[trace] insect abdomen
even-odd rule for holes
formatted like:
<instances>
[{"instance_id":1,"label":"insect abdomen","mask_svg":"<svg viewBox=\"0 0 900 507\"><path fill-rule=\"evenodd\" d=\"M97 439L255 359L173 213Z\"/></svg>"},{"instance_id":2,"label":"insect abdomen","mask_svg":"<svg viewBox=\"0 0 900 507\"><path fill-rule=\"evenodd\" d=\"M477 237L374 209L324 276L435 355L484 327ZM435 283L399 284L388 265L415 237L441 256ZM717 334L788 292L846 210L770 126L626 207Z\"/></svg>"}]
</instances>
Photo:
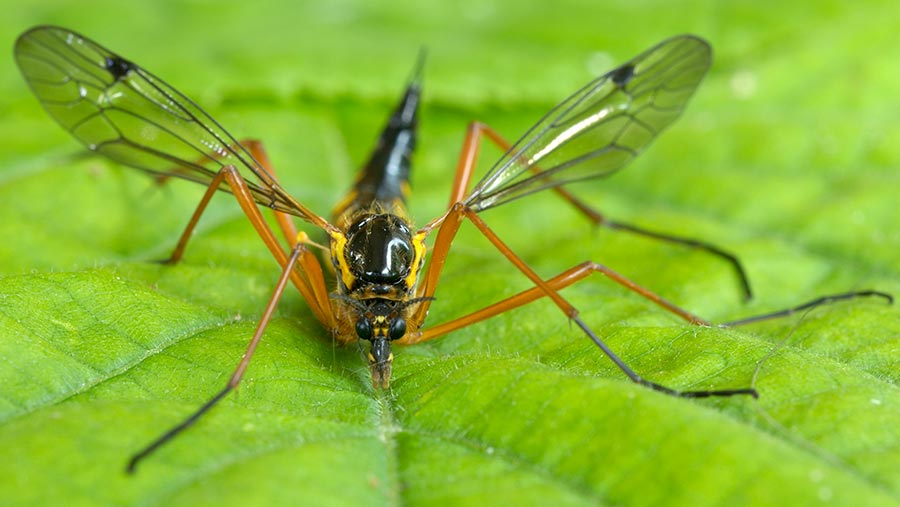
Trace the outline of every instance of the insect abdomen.
<instances>
[{"instance_id":1,"label":"insect abdomen","mask_svg":"<svg viewBox=\"0 0 900 507\"><path fill-rule=\"evenodd\" d=\"M421 92L421 73L422 59L420 58L413 76L400 101L391 115L381 133L376 146L362 170L351 192L333 211L338 225L348 227L359 211L370 212L391 212L405 215L405 204L409 189L409 181L411 162L411 156L416 144L418 120L417 116Z\"/></svg>"}]
</instances>

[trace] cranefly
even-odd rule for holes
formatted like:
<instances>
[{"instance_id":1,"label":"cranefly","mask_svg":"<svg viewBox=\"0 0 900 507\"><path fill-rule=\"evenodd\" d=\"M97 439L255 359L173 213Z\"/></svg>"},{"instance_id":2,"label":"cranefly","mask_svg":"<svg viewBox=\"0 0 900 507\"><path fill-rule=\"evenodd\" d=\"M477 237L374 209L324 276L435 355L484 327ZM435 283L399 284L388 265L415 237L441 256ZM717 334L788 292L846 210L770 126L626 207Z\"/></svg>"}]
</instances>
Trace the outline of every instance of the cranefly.
<instances>
[{"instance_id":1,"label":"cranefly","mask_svg":"<svg viewBox=\"0 0 900 507\"><path fill-rule=\"evenodd\" d=\"M680 115L711 65L711 46L691 34L669 38L590 82L556 106L512 145L484 123L470 123L462 148L446 212L417 229L406 212L411 156L416 144L417 114L422 94L422 57L349 195L336 206L331 221L321 217L296 200L281 187L261 142L237 139L187 97L131 61L68 29L41 25L21 34L15 45L16 60L31 89L51 116L90 150L163 179L178 177L208 186L168 262L179 261L192 232L210 199L219 190L231 193L283 270L245 353L225 387L186 419L130 458L128 470L193 423L239 384L278 302L289 281L297 288L315 316L340 343L369 341L368 361L374 388L390 386L393 342L414 345L547 296L634 382L671 395L686 397L758 395L753 388L683 391L661 385L636 374L579 316L578 312L558 291L597 272L691 323L711 324L599 263L585 262L547 279L537 274L501 240L478 213L550 188L597 224L701 249L726 261L734 268L746 297L752 296L749 281L736 256L709 243L610 220L565 190L566 183L608 177L629 163ZM514 266L533 282L535 286L470 314L433 327L422 328L454 236L463 221L469 220ZM328 238L327 255L335 274L330 290L325 271L310 249L319 246L296 228L291 215L322 229ZM783 316L833 300L875 295L891 301L891 296L877 291L857 291L822 297L792 308L722 324L728 326ZM484 138L507 151L475 185L471 186L478 150ZM262 217L259 206L272 209L290 247L285 248ZM426 239L434 232L430 255L426 255Z\"/></svg>"}]
</instances>

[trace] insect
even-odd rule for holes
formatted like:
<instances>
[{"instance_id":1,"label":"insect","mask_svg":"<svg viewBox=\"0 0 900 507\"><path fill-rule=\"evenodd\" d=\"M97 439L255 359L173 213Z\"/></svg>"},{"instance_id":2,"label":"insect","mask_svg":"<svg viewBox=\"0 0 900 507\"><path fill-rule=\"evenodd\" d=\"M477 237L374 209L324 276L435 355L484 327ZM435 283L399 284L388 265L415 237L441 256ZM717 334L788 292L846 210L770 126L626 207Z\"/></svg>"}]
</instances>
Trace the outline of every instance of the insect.
<instances>
[{"instance_id":1,"label":"insect","mask_svg":"<svg viewBox=\"0 0 900 507\"><path fill-rule=\"evenodd\" d=\"M572 182L608 177L626 165L679 116L711 65L711 49L706 41L688 34L667 39L590 82L555 107L512 145L486 124L471 123L464 140L446 212L416 229L405 208L422 91L422 57L349 195L336 206L331 221L313 212L282 189L261 142L236 139L190 99L131 61L68 29L43 25L24 32L15 43L15 57L25 79L48 113L90 150L159 178L178 177L208 186L168 262L178 262L208 202L218 190L231 193L283 270L245 353L225 387L198 410L130 458L128 470L199 419L239 384L283 292L292 282L323 327L340 343L370 342L367 357L374 389L390 387L394 343L409 345L427 341L546 296L634 382L671 395L690 397L758 395L754 388L690 391L676 390L641 377L615 354L558 291L597 272L691 323L704 326L710 323L602 265L588 261L547 279L538 274L510 249L480 216L480 212L549 189L601 225L704 250L732 264L749 299L752 290L737 257L711 244L609 220L562 188ZM467 219L535 286L475 312L432 327L423 326L457 229ZM892 301L891 295L876 291L858 291L823 297L795 307L724 324L737 325L786 315L835 300L874 295ZM507 151L473 186L476 155L484 138ZM328 241L325 270L315 254L317 244L296 228L294 216L323 231ZM264 220L259 207L271 208L289 244L286 249Z\"/></svg>"}]
</instances>

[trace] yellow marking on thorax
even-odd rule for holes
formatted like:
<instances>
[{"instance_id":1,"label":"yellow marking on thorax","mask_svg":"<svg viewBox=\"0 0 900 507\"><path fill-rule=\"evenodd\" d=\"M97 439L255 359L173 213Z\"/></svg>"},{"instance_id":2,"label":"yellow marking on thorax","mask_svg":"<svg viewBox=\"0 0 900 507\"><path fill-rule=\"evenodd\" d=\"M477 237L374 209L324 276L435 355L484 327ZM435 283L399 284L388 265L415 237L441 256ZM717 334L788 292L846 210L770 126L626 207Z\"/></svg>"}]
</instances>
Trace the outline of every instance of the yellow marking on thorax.
<instances>
[{"instance_id":1,"label":"yellow marking on thorax","mask_svg":"<svg viewBox=\"0 0 900 507\"><path fill-rule=\"evenodd\" d=\"M418 233L413 236L412 240L415 253L410 272L405 279L405 283L407 290L412 290L416 283L419 273L427 248L425 244L427 233Z\"/></svg>"},{"instance_id":2,"label":"yellow marking on thorax","mask_svg":"<svg viewBox=\"0 0 900 507\"><path fill-rule=\"evenodd\" d=\"M347 242L346 236L340 231L334 231L329 233L331 240L331 253L332 259L336 260L339 266L337 266L343 285L349 290L353 285L356 279L351 270L346 260L344 253Z\"/></svg>"}]
</instances>

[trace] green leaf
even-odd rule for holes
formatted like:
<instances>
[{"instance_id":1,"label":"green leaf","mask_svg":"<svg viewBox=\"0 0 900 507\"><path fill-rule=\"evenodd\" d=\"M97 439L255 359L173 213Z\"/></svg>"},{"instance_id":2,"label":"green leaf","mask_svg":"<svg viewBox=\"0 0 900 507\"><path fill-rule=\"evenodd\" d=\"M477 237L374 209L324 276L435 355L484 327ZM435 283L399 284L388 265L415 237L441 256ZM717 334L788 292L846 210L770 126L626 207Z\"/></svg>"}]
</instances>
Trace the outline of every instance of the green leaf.
<instances>
[{"instance_id":1,"label":"green leaf","mask_svg":"<svg viewBox=\"0 0 900 507\"><path fill-rule=\"evenodd\" d=\"M285 294L240 388L187 432L146 460L134 477L124 474L126 459L220 390L242 355L279 274L277 267L233 201L223 194L214 199L178 266L153 263L168 255L204 189L176 181L161 187L134 171L88 157L42 112L8 58L3 61L0 176L0 397L0 487L4 505L473 505L900 505L900 406L897 308L878 300L855 300L769 323L735 329L695 328L597 275L562 292L590 326L639 374L677 389L757 387L761 399L676 399L633 384L550 302L540 301L427 343L397 350L391 391L374 393L358 347L334 345L295 292ZM250 3L62 3L52 9L32 7L0 21L4 42L33 24L51 22L74 28L146 67L195 99L236 136L262 138L288 190L324 215L349 186L423 44L430 50L411 213L420 225L443 211L466 122L480 118L512 139L589 78L674 33L693 32L709 39L717 52L713 71L684 116L629 168L612 179L574 190L614 219L711 241L741 255L757 296L744 305L734 275L724 263L700 252L603 229L596 230L554 194L540 195L484 213L485 220L529 264L546 277L589 259L603 263L694 312L718 322L789 306L824 294L871 287L900 295L900 230L896 92L900 87L894 4L801 3L745 6L559 2L524 9L519 3L426 5L349 2L259 7ZM444 322L529 287L528 282L468 225L453 248L427 324ZM484 148L482 170L500 153Z\"/></svg>"}]
</instances>

